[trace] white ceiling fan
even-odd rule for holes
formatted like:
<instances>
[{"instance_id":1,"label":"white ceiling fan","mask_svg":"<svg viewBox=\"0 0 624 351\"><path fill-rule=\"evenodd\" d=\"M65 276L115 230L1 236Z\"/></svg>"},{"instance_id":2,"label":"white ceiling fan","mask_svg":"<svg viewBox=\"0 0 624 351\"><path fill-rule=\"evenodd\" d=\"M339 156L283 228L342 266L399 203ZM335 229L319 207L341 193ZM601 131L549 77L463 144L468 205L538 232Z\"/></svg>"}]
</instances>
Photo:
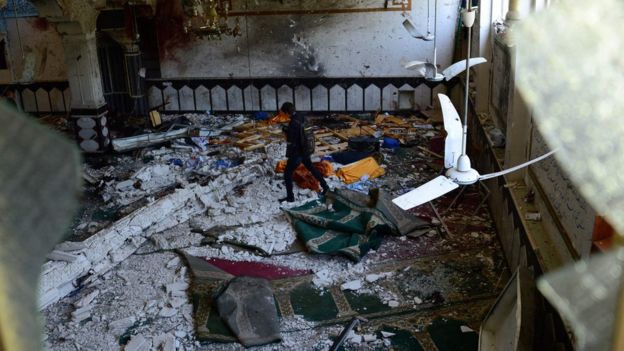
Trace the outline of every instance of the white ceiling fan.
<instances>
[{"instance_id":1,"label":"white ceiling fan","mask_svg":"<svg viewBox=\"0 0 624 351\"><path fill-rule=\"evenodd\" d=\"M435 0L434 15L434 33L432 36L428 28L428 34L425 36L420 35L410 20L406 19L403 23L404 28L409 32L411 36L418 39L422 39L427 41L434 40L434 52L433 63L417 60L411 61L404 65L404 68L417 71L416 75L431 81L436 81L449 80L461 73L466 67L466 59L455 63L442 71L442 74L438 73L437 62L437 0ZM475 18L474 11L469 11L473 15L464 16L462 12L462 20L465 26L469 28L473 25ZM468 68L485 62L488 61L482 57L476 57L468 59ZM467 20L472 22L467 24Z\"/></svg>"},{"instance_id":2,"label":"white ceiling fan","mask_svg":"<svg viewBox=\"0 0 624 351\"><path fill-rule=\"evenodd\" d=\"M504 175L515 171L546 158L553 154L555 150L524 163L499 172L482 175L472 168L470 160L466 153L468 94L470 73L468 60L464 60L466 72L464 118L463 126L457 112L449 98L443 94L438 94L442 110L444 127L447 133L445 141L444 164L447 169L446 174L438 177L393 200L396 205L405 210L415 207L439 197L457 188L461 185L470 185L480 181ZM474 22L474 11L470 7L461 13L464 25L468 28L468 57L470 53L471 27Z\"/></svg>"},{"instance_id":3,"label":"white ceiling fan","mask_svg":"<svg viewBox=\"0 0 624 351\"><path fill-rule=\"evenodd\" d=\"M403 25L408 32L412 37L426 41L430 41L434 40L435 36L431 33L430 26L430 0L427 0L427 35L421 35L416 29L412 22L409 18L404 21ZM436 13L436 19L437 17L437 11ZM438 1L436 0L436 5Z\"/></svg>"}]
</instances>

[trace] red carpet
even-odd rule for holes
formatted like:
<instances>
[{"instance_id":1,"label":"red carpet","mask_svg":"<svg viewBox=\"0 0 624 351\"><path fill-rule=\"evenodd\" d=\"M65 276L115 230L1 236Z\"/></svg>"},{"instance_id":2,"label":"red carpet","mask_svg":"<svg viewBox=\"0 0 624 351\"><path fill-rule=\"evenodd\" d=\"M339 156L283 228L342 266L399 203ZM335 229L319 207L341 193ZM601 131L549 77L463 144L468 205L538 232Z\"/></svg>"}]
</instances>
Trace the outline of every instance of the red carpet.
<instances>
[{"instance_id":1,"label":"red carpet","mask_svg":"<svg viewBox=\"0 0 624 351\"><path fill-rule=\"evenodd\" d=\"M234 261L215 258L208 258L206 261L224 271L235 276L248 276L262 278L271 280L274 279L303 276L312 274L312 271L308 270L296 270L285 267L277 266L258 262L248 261Z\"/></svg>"}]
</instances>

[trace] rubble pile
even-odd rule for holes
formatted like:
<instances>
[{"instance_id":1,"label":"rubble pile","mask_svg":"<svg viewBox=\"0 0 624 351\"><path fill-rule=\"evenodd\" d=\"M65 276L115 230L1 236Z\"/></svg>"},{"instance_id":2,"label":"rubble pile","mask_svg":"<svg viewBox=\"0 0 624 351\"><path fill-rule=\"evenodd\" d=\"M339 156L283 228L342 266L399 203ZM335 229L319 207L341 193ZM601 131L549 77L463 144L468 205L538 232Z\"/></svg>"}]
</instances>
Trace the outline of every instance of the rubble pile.
<instances>
[{"instance_id":1,"label":"rubble pile","mask_svg":"<svg viewBox=\"0 0 624 351\"><path fill-rule=\"evenodd\" d=\"M282 206L298 206L318 197L313 191L295 187L295 203L281 204L277 200L286 194L281 175L274 172L276 162L285 158L285 145L280 126L264 125L241 116L213 116L206 114L188 114L183 121L178 117L166 117L165 122L186 123L190 130L211 131L204 136L189 135L135 150L132 154L116 155L107 165L84 168L87 185L99 198L98 207L119 214L108 222L98 222L86 217L75 227L93 231L84 241L69 241L59 244L49 256L41 274L40 303L47 320L47 347L56 350L92 349L157 350L185 350L202 349L195 339L191 302L188 295L189 277L186 268L174 249L198 257L260 262L296 269L313 271L311 282L317 289L327 292L333 286L359 294L375 294L390 308L398 307L400 298L381 283L390 279L397 273L392 271L371 271L371 258L354 263L343 258L312 255L296 247L296 234ZM347 150L347 140L356 135L375 135L381 143L384 136L393 136L402 142L426 146L437 133L427 121L414 117L406 119L380 114L370 124L349 116L341 116L346 128L333 130L325 126L317 128L317 160L332 153ZM435 166L436 157L421 149L381 148L377 158L386 171L384 176L372 180L366 175L349 187L365 192L374 187L385 189L394 195L402 194L427 178ZM282 349L329 349L342 326L322 327L298 317L281 319ZM380 336L351 332L347 342L372 349L391 345L391 334ZM339 178L333 176L326 178L331 188L348 187ZM205 349L224 350L238 349L239 345L211 344ZM257 350L274 350L276 345L267 345ZM341 164L333 163L334 169L342 168Z\"/></svg>"}]
</instances>

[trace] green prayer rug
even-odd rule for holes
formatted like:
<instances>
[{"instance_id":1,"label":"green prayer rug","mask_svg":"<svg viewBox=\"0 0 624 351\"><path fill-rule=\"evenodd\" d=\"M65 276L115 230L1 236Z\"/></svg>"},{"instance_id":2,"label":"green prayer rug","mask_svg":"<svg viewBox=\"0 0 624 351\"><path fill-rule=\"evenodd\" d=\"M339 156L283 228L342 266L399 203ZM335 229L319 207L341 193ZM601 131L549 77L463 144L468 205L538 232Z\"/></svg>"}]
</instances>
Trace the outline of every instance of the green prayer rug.
<instances>
[{"instance_id":1,"label":"green prayer rug","mask_svg":"<svg viewBox=\"0 0 624 351\"><path fill-rule=\"evenodd\" d=\"M307 249L312 252L323 254L343 255L356 262L360 260L369 250L379 248L384 235L398 234L397 226L380 210L376 206L376 202L357 192L345 190L339 190L321 199L309 202L301 206L283 210L292 218L294 228L299 238L304 242Z\"/></svg>"}]
</instances>

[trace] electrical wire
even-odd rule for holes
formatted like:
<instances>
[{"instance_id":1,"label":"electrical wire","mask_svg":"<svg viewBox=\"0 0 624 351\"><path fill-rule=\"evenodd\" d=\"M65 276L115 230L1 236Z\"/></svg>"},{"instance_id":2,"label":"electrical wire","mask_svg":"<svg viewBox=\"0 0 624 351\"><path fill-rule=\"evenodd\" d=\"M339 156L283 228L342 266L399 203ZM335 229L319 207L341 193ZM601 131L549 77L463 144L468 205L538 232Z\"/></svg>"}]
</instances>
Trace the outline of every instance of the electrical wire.
<instances>
[{"instance_id":1,"label":"electrical wire","mask_svg":"<svg viewBox=\"0 0 624 351\"><path fill-rule=\"evenodd\" d=\"M427 32L430 33L430 4L431 0L428 0L427 3L428 7L427 18ZM434 39L435 41L435 38Z\"/></svg>"},{"instance_id":2,"label":"electrical wire","mask_svg":"<svg viewBox=\"0 0 624 351\"><path fill-rule=\"evenodd\" d=\"M14 15L18 40L23 60L25 57L24 51L22 43L21 38L19 27L19 23L17 13L17 7L16 0L13 0L13 5Z\"/></svg>"}]
</instances>

